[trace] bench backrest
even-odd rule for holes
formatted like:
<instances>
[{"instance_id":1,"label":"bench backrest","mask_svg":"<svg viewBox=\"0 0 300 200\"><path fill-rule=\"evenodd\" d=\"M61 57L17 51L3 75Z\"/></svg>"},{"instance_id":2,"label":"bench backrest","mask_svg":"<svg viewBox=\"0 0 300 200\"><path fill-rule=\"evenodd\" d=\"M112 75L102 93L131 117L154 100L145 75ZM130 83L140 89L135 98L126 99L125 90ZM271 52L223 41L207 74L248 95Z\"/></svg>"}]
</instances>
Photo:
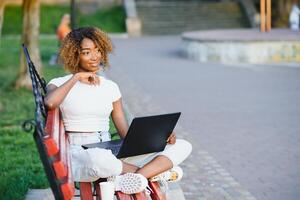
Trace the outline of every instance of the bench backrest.
<instances>
[{"instance_id":1,"label":"bench backrest","mask_svg":"<svg viewBox=\"0 0 300 200\"><path fill-rule=\"evenodd\" d=\"M34 131L33 136L38 149L39 154L46 173L46 175L53 193L56 200L61 199L67 200L72 198L74 195L74 184L73 184L69 167L68 148L67 136L64 131L64 127L60 118L60 114L59 109L51 110L47 111L44 102L44 97L47 93L46 84L45 80L39 76L37 72L33 63L30 58L26 47L23 44L23 49L25 54L29 72L32 83L32 87L36 105L35 110Z\"/></svg>"}]
</instances>

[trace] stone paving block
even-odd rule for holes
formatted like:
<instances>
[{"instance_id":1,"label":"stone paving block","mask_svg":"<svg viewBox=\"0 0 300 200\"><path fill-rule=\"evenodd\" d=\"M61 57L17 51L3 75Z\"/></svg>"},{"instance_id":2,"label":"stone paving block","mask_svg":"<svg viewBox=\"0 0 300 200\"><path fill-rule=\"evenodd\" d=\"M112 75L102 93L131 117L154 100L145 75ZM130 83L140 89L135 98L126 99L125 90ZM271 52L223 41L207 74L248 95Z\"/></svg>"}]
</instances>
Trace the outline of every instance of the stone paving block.
<instances>
[{"instance_id":1,"label":"stone paving block","mask_svg":"<svg viewBox=\"0 0 300 200\"><path fill-rule=\"evenodd\" d=\"M46 189L31 189L28 191L26 197L25 195L25 200L55 200L55 199L50 188Z\"/></svg>"}]
</instances>

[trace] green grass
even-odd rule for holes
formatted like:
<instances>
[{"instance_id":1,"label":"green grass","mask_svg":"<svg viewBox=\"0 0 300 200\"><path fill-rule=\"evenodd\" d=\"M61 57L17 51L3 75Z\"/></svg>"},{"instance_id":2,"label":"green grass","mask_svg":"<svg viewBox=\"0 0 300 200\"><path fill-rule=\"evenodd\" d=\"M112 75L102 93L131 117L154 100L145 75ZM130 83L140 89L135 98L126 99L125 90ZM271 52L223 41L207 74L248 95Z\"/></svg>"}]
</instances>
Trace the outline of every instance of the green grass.
<instances>
[{"instance_id":1,"label":"green grass","mask_svg":"<svg viewBox=\"0 0 300 200\"><path fill-rule=\"evenodd\" d=\"M0 179L0 200L19 200L23 199L29 188L44 188L49 187L33 138L31 133L25 133L21 128L21 124L27 119L32 119L34 115L34 103L32 91L22 88L17 90L13 88L13 83L16 78L19 67L20 42L19 39L11 39L3 37L1 41L0 56L0 170L1 174ZM58 47L55 39L44 39L40 41L40 49L44 68L43 69L45 79L48 81L52 78L66 74L60 66L48 66L49 57L56 52ZM111 122L110 131L116 132Z\"/></svg>"},{"instance_id":2,"label":"green grass","mask_svg":"<svg viewBox=\"0 0 300 200\"><path fill-rule=\"evenodd\" d=\"M34 144L32 138L31 134L25 133L15 126L10 128L1 128L0 133L0 150L1 154L0 163L1 176L0 187L0 193L1 199L12 199L19 200L24 199L24 196L29 188L44 188L48 186L43 169Z\"/></svg>"},{"instance_id":3,"label":"green grass","mask_svg":"<svg viewBox=\"0 0 300 200\"><path fill-rule=\"evenodd\" d=\"M125 20L126 18L125 13L122 7L120 6L116 6L118 7L113 7L109 9L101 10L93 14L88 16L82 15L82 14L78 16L78 26L94 26L98 27L107 32L113 32L117 33L126 32L125 24Z\"/></svg>"},{"instance_id":4,"label":"green grass","mask_svg":"<svg viewBox=\"0 0 300 200\"><path fill-rule=\"evenodd\" d=\"M125 32L125 13L122 6L118 6L114 7L100 10L92 14L86 15L77 12L77 19L76 21L77 27L84 26L95 26L100 28L107 32L119 33L120 32ZM40 32L44 34L54 34L62 16L65 13L70 13L70 8L67 6L56 6L42 5L40 13ZM20 34L22 30L21 6L6 6L4 16L3 31L3 35L14 34Z\"/></svg>"}]
</instances>

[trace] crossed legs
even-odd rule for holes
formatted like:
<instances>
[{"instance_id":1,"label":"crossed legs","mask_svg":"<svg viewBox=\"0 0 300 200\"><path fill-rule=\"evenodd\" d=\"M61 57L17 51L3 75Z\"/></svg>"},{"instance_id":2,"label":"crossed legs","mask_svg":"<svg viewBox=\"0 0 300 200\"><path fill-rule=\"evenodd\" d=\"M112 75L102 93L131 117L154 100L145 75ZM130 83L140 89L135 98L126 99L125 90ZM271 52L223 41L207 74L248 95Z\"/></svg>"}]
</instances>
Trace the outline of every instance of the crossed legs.
<instances>
[{"instance_id":1,"label":"crossed legs","mask_svg":"<svg viewBox=\"0 0 300 200\"><path fill-rule=\"evenodd\" d=\"M135 156L123 159L122 158L123 168L122 173L126 173L130 172L142 174L145 178L150 178L170 169L174 166L176 166L183 162L189 155L192 151L192 147L190 143L186 141L181 139L177 139L176 143L172 145L167 145L165 149L161 152L145 155Z\"/></svg>"},{"instance_id":2,"label":"crossed legs","mask_svg":"<svg viewBox=\"0 0 300 200\"><path fill-rule=\"evenodd\" d=\"M163 155L158 155L152 160L140 168L134 165L127 163L123 161L123 169L122 173L127 173L129 172L138 173L142 175L147 179L159 174L173 167L173 164L171 160L167 157Z\"/></svg>"}]
</instances>

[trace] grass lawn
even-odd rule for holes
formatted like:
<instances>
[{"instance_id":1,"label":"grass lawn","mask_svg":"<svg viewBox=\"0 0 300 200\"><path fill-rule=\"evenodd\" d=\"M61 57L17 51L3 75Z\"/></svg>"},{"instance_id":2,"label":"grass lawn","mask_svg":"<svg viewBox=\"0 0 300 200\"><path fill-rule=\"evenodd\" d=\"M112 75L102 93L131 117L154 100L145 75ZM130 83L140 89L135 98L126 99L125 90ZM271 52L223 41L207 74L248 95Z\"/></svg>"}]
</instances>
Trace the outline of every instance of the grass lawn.
<instances>
[{"instance_id":1,"label":"grass lawn","mask_svg":"<svg viewBox=\"0 0 300 200\"><path fill-rule=\"evenodd\" d=\"M21 129L21 125L24 120L33 118L34 114L34 103L32 91L25 89L20 89L16 90L12 86L17 74L19 66L20 43L19 39L15 39L2 37L0 52L0 169L1 173L0 180L0 200L19 200L23 199L29 188L44 188L49 187L33 138L31 133L26 133ZM43 62L43 74L47 82L55 77L65 74L64 70L59 66L49 66L48 61L51 55L57 51L57 43L55 39L42 39L40 42L40 49ZM111 132L116 131L111 124Z\"/></svg>"},{"instance_id":2,"label":"grass lawn","mask_svg":"<svg viewBox=\"0 0 300 200\"><path fill-rule=\"evenodd\" d=\"M76 22L77 27L86 26L95 26L100 28L107 32L115 33L126 32L125 23L125 14L124 10L122 6L117 6L109 8L99 10L96 12L91 14L85 15L78 12L77 11ZM68 6L46 5L42 5L40 12L41 19L40 20L40 32L43 34L53 34L56 32L56 28L59 24L61 18L64 13L70 13L70 9ZM21 6L10 6L5 7L3 28L2 32L3 35L14 34L20 34L22 29Z\"/></svg>"}]
</instances>

